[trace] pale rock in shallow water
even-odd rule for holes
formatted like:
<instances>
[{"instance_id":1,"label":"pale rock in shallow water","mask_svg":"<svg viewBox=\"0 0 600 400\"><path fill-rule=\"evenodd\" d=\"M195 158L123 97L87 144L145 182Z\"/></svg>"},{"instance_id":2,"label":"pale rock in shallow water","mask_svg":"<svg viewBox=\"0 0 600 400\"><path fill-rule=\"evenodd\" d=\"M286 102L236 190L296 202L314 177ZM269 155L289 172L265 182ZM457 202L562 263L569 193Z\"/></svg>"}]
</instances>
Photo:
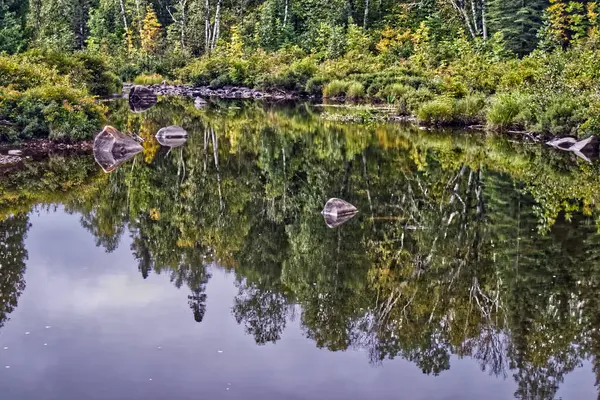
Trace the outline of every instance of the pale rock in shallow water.
<instances>
[{"instance_id":1,"label":"pale rock in shallow water","mask_svg":"<svg viewBox=\"0 0 600 400\"><path fill-rule=\"evenodd\" d=\"M135 140L129 136L122 133L110 126L106 126L96 137L94 141L93 150L95 160L105 172L109 173L115 170L126 161L130 159L143 150L143 147Z\"/></svg>"},{"instance_id":2,"label":"pale rock in shallow water","mask_svg":"<svg viewBox=\"0 0 600 400\"><path fill-rule=\"evenodd\" d=\"M160 145L173 148L181 146L186 143L188 135L186 131L182 128L178 126L171 126L160 129L155 136Z\"/></svg>"},{"instance_id":3,"label":"pale rock in shallow water","mask_svg":"<svg viewBox=\"0 0 600 400\"><path fill-rule=\"evenodd\" d=\"M333 228L343 224L353 218L358 212L357 208L351 204L341 199L333 198L328 200L322 212L326 223L328 227Z\"/></svg>"}]
</instances>

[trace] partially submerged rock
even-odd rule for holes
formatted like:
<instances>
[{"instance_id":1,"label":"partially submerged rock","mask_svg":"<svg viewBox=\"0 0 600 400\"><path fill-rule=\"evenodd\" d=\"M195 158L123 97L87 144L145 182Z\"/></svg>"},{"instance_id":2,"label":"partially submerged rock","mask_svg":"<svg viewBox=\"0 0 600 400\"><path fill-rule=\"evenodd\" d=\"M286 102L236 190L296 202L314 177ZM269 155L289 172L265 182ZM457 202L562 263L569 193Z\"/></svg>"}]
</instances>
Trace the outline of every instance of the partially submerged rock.
<instances>
[{"instance_id":1,"label":"partially submerged rock","mask_svg":"<svg viewBox=\"0 0 600 400\"><path fill-rule=\"evenodd\" d=\"M186 131L182 128L178 126L171 126L160 129L155 136L160 145L173 148L181 146L186 143L188 135Z\"/></svg>"},{"instance_id":2,"label":"partially submerged rock","mask_svg":"<svg viewBox=\"0 0 600 400\"><path fill-rule=\"evenodd\" d=\"M142 86L133 86L129 93L129 101L130 109L134 112L141 112L145 111L154 106L157 102L157 96L154 91L146 87Z\"/></svg>"},{"instance_id":3,"label":"partially submerged rock","mask_svg":"<svg viewBox=\"0 0 600 400\"><path fill-rule=\"evenodd\" d=\"M6 155L0 154L0 166L5 165L9 165L18 163L22 161L22 157L14 155Z\"/></svg>"},{"instance_id":4,"label":"partially submerged rock","mask_svg":"<svg viewBox=\"0 0 600 400\"><path fill-rule=\"evenodd\" d=\"M578 140L572 137L567 137L554 139L546 143L548 145L557 149L571 152L588 162L591 162L600 158L600 139L596 136L591 136L589 137L578 141Z\"/></svg>"},{"instance_id":5,"label":"partially submerged rock","mask_svg":"<svg viewBox=\"0 0 600 400\"><path fill-rule=\"evenodd\" d=\"M341 199L333 198L328 200L322 212L326 223L328 227L333 228L343 224L353 218L358 212L357 208L351 204Z\"/></svg>"},{"instance_id":6,"label":"partially submerged rock","mask_svg":"<svg viewBox=\"0 0 600 400\"><path fill-rule=\"evenodd\" d=\"M93 148L94 158L104 171L108 173L112 172L125 162L130 159L143 150L143 147L135 140L129 136L120 132L112 126L107 126L95 137Z\"/></svg>"},{"instance_id":7,"label":"partially submerged rock","mask_svg":"<svg viewBox=\"0 0 600 400\"><path fill-rule=\"evenodd\" d=\"M571 137L564 137L562 138L557 138L547 142L546 144L557 149L567 150L578 141L575 138Z\"/></svg>"}]
</instances>

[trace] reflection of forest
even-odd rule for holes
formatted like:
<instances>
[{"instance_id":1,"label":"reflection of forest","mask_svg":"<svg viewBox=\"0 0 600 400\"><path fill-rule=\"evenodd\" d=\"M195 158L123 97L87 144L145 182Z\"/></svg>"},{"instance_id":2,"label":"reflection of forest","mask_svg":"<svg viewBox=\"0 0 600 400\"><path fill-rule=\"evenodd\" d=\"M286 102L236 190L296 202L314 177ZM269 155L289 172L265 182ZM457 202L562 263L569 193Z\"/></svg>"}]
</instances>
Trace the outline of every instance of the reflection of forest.
<instances>
[{"instance_id":1,"label":"reflection of forest","mask_svg":"<svg viewBox=\"0 0 600 400\"><path fill-rule=\"evenodd\" d=\"M598 167L580 164L537 147L517 147L494 138L438 135L398 126L344 125L324 122L303 107L280 109L224 106L198 111L183 101L164 100L146 114L130 114L119 107L111 118L121 130L137 132L146 139L144 154L111 175L96 175L91 157L50 159L2 182L0 233L11 252L2 252L0 325L13 308L24 286L26 217L21 217L35 204L63 204L68 212L80 213L82 224L108 252L115 249L125 231L132 235L132 249L144 279L151 273L167 273L177 287L187 285L192 316L200 323L206 311L206 288L211 263L236 271L238 292L233 309L234 317L259 344L278 341L290 316L298 309L304 333L320 347L334 350L365 348L373 364L399 356L414 362L426 373L437 374L450 367L450 354L474 357L486 371L501 376L513 375L518 384L517 398L552 399L565 375L588 357L594 362L600 351L600 304L596 290L600 285L597 209L600 191ZM327 198L336 196L350 201L362 211L356 218L336 229L327 228L319 212ZM178 124L191 134L187 145L167 152L151 139L159 127Z\"/></svg>"}]
</instances>

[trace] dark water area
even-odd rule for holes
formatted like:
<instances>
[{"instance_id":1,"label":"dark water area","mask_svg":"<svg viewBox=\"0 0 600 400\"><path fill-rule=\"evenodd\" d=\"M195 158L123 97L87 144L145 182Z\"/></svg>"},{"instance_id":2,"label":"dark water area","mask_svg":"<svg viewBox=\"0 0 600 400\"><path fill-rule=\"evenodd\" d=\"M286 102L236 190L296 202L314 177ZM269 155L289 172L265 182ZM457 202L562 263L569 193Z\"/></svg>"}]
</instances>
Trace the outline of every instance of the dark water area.
<instances>
[{"instance_id":1,"label":"dark water area","mask_svg":"<svg viewBox=\"0 0 600 400\"><path fill-rule=\"evenodd\" d=\"M115 103L109 121L115 128L144 138L143 151L105 174L91 154L55 155L32 160L0 177L0 399L396 399L594 399L600 366L600 259L598 230L600 189L598 166L546 148L468 132L429 132L410 126L375 123L339 123L322 119L317 108L301 105L267 105L256 103L214 103L199 111L186 99L160 98L157 105L143 113L131 113L126 104ZM320 212L327 200L337 196L358 207L358 214L336 228L329 228ZM188 131L187 141L169 149L153 137L162 128L177 125Z\"/></svg>"}]
</instances>

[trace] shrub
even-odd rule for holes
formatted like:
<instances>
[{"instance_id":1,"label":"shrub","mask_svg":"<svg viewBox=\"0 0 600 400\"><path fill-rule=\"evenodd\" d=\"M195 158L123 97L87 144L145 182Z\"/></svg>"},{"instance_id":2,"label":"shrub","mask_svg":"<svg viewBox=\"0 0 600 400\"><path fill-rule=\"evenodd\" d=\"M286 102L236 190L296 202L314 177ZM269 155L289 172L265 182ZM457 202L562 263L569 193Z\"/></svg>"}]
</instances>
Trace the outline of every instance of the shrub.
<instances>
[{"instance_id":1,"label":"shrub","mask_svg":"<svg viewBox=\"0 0 600 400\"><path fill-rule=\"evenodd\" d=\"M112 71L105 60L101 56L87 52L68 53L57 51L35 49L29 51L22 56L22 61L26 64L33 65L46 66L49 70L58 72L61 76L67 76L69 81L73 86L87 89L90 94L101 96L107 96L121 90L121 81Z\"/></svg>"},{"instance_id":2,"label":"shrub","mask_svg":"<svg viewBox=\"0 0 600 400\"><path fill-rule=\"evenodd\" d=\"M491 105L487 113L487 121L489 126L496 129L505 129L517 124L519 120L519 116L526 104L527 98L523 95L519 93L505 93L496 96L492 101Z\"/></svg>"},{"instance_id":3,"label":"shrub","mask_svg":"<svg viewBox=\"0 0 600 400\"><path fill-rule=\"evenodd\" d=\"M480 122L483 118L483 110L485 106L485 97L480 94L473 94L457 100L454 106L454 110L455 118L466 124L470 124Z\"/></svg>"},{"instance_id":4,"label":"shrub","mask_svg":"<svg viewBox=\"0 0 600 400\"><path fill-rule=\"evenodd\" d=\"M91 139L100 127L106 111L105 106L99 104L82 89L76 89L64 86L52 85L43 85L23 92L13 91L0 88L0 117L5 118L15 123L19 129L19 138L26 139L37 137L48 137L54 140L72 140Z\"/></svg>"},{"instance_id":5,"label":"shrub","mask_svg":"<svg viewBox=\"0 0 600 400\"><path fill-rule=\"evenodd\" d=\"M417 113L417 119L421 122L428 124L439 125L446 125L455 122L454 118L455 116L454 112L455 104L454 99L446 97L441 97L425 103L421 105Z\"/></svg>"},{"instance_id":6,"label":"shrub","mask_svg":"<svg viewBox=\"0 0 600 400\"><path fill-rule=\"evenodd\" d=\"M229 69L226 57L217 54L201 58L193 62L180 70L179 70L178 75L182 81L190 83L197 86L206 86L216 79Z\"/></svg>"},{"instance_id":7,"label":"shrub","mask_svg":"<svg viewBox=\"0 0 600 400\"><path fill-rule=\"evenodd\" d=\"M351 99L360 99L364 97L365 93L365 89L363 84L359 82L353 81L348 84L347 91L347 97Z\"/></svg>"},{"instance_id":8,"label":"shrub","mask_svg":"<svg viewBox=\"0 0 600 400\"><path fill-rule=\"evenodd\" d=\"M324 79L320 77L313 77L307 81L304 91L310 95L312 95L317 96L322 94L324 83Z\"/></svg>"},{"instance_id":9,"label":"shrub","mask_svg":"<svg viewBox=\"0 0 600 400\"><path fill-rule=\"evenodd\" d=\"M293 62L289 65L284 64L272 66L276 70L263 72L256 80L256 85L264 89L269 89L276 88L302 92L306 89L308 81L311 80L317 71L316 61L312 57L308 57Z\"/></svg>"},{"instance_id":10,"label":"shrub","mask_svg":"<svg viewBox=\"0 0 600 400\"><path fill-rule=\"evenodd\" d=\"M66 78L59 78L56 72L44 65L34 63L24 62L19 56L6 56L0 55L0 87L10 87L16 90L21 90L51 82L61 82L66 83Z\"/></svg>"},{"instance_id":11,"label":"shrub","mask_svg":"<svg viewBox=\"0 0 600 400\"><path fill-rule=\"evenodd\" d=\"M158 84L162 83L165 79L159 74L141 74L143 75L139 75L134 79L134 83L138 85L151 85Z\"/></svg>"},{"instance_id":12,"label":"shrub","mask_svg":"<svg viewBox=\"0 0 600 400\"><path fill-rule=\"evenodd\" d=\"M97 55L93 55L85 52L76 53L76 59L80 62L83 67L84 81L89 92L94 95L103 96L107 96L121 91L122 87L122 83L120 79L109 67L103 58Z\"/></svg>"},{"instance_id":13,"label":"shrub","mask_svg":"<svg viewBox=\"0 0 600 400\"><path fill-rule=\"evenodd\" d=\"M586 103L583 99L573 96L562 95L552 99L546 109L540 112L538 126L534 129L544 132L548 132L554 135L565 134L575 134L575 129L585 121L589 111Z\"/></svg>"},{"instance_id":14,"label":"shrub","mask_svg":"<svg viewBox=\"0 0 600 400\"><path fill-rule=\"evenodd\" d=\"M323 92L323 96L331 98L332 97L340 97L345 95L348 86L347 82L339 80L334 80L325 85Z\"/></svg>"}]
</instances>

